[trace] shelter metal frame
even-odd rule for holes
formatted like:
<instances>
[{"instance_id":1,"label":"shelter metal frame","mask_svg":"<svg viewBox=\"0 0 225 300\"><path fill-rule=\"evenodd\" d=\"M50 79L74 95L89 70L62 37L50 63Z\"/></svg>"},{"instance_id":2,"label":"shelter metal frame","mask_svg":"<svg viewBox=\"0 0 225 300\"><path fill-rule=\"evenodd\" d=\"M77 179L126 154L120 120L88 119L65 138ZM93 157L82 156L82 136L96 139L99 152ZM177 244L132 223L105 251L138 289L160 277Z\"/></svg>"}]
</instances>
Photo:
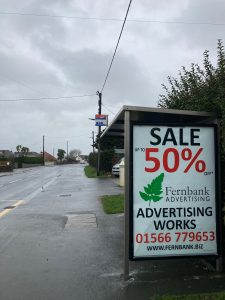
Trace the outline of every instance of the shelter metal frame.
<instances>
[{"instance_id":1,"label":"shelter metal frame","mask_svg":"<svg viewBox=\"0 0 225 300\"><path fill-rule=\"evenodd\" d=\"M130 212L131 184L132 180L130 177L132 167L130 162L131 156L131 151L130 147L131 143L131 124L134 123L145 124L147 123L167 126L180 123L189 125L193 123L193 125L211 125L213 124L219 127L219 122L216 115L214 113L193 111L177 110L159 108L132 106L124 105L120 110L112 121L102 134L100 138L103 139L107 136L112 136L120 138L124 138L125 160L125 202L124 215L125 213L124 222L124 279L129 280L129 253L130 231ZM216 260L216 271L223 271L223 252L222 241L223 237L222 222L222 202L221 179L221 174L220 161L218 157L217 163L218 173L218 180L217 185L219 193L218 197L219 215L220 219L219 226L219 233L220 247L219 251L220 255ZM218 137L219 135L219 130L217 129ZM219 150L219 142L217 147Z\"/></svg>"}]
</instances>

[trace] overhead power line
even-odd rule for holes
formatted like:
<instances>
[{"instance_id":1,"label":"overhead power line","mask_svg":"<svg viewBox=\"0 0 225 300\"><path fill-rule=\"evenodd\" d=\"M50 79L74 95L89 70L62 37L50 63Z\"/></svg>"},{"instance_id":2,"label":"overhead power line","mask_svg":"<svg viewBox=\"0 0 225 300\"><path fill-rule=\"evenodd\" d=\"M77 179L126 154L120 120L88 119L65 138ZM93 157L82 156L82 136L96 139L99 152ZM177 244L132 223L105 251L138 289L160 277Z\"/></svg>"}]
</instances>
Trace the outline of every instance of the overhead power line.
<instances>
[{"instance_id":1,"label":"overhead power line","mask_svg":"<svg viewBox=\"0 0 225 300\"><path fill-rule=\"evenodd\" d=\"M106 108L108 111L114 115L116 114L105 105L102 103L102 106Z\"/></svg>"},{"instance_id":2,"label":"overhead power line","mask_svg":"<svg viewBox=\"0 0 225 300\"><path fill-rule=\"evenodd\" d=\"M104 21L108 21L123 22L123 19L119 18L111 18L91 17L72 16L60 15L56 15L44 14L24 12L0 12L0 15L5 15L28 16L36 17L57 18L73 19L78 20L85 20ZM200 25L219 26L225 26L225 23L218 22L200 22L194 21L196 22L188 21L170 21L156 20L152 20L139 18L137 19L129 19L125 20L128 22L147 23L151 23L172 24L177 24L196 25Z\"/></svg>"},{"instance_id":3,"label":"overhead power line","mask_svg":"<svg viewBox=\"0 0 225 300\"><path fill-rule=\"evenodd\" d=\"M61 136L55 137L57 136L51 136L45 135L45 137L52 139L72 139L81 137L85 136L85 132L84 134L76 136L68 136L70 137L66 136Z\"/></svg>"},{"instance_id":4,"label":"overhead power line","mask_svg":"<svg viewBox=\"0 0 225 300\"><path fill-rule=\"evenodd\" d=\"M109 68L107 73L102 87L101 92L101 94L103 90L107 81L112 65L116 54L119 43L123 32L124 27L126 22L127 16L129 12L130 7L132 2L132 0L130 0L129 3L126 13L123 23L119 36L114 52Z\"/></svg>"},{"instance_id":5,"label":"overhead power line","mask_svg":"<svg viewBox=\"0 0 225 300\"><path fill-rule=\"evenodd\" d=\"M87 97L96 96L96 94L91 94L87 95L76 95L68 96L54 97L50 97L34 98L25 98L9 99L0 99L0 102L10 102L27 101L36 101L53 100L60 100L76 98L80 98Z\"/></svg>"}]
</instances>

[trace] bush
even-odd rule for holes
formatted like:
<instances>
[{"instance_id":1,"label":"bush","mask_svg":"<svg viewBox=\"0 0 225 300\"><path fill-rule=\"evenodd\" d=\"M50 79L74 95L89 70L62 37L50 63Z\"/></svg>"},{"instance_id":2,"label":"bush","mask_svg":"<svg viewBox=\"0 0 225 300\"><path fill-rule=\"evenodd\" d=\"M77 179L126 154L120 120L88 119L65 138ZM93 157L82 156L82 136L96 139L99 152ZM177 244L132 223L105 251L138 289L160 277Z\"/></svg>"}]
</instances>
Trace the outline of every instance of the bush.
<instances>
[{"instance_id":1,"label":"bush","mask_svg":"<svg viewBox=\"0 0 225 300\"><path fill-rule=\"evenodd\" d=\"M101 171L110 172L111 172L112 168L114 154L114 150L105 150L101 152L101 162L100 167Z\"/></svg>"},{"instance_id":2,"label":"bush","mask_svg":"<svg viewBox=\"0 0 225 300\"><path fill-rule=\"evenodd\" d=\"M43 159L40 155L40 157L27 157L23 156L25 157L18 157L14 159L16 160L13 160L19 164L17 165L21 165L22 163L33 164L41 164L43 163Z\"/></svg>"},{"instance_id":3,"label":"bush","mask_svg":"<svg viewBox=\"0 0 225 300\"><path fill-rule=\"evenodd\" d=\"M106 172L111 172L112 166L113 164L114 150L108 150L110 149L101 151L100 166L100 170ZM95 153L90 153L88 158L89 164L90 166L97 169L98 154L97 152Z\"/></svg>"},{"instance_id":4,"label":"bush","mask_svg":"<svg viewBox=\"0 0 225 300\"><path fill-rule=\"evenodd\" d=\"M97 168L97 153L96 152L94 153L90 153L88 159L89 165L94 168Z\"/></svg>"},{"instance_id":5,"label":"bush","mask_svg":"<svg viewBox=\"0 0 225 300\"><path fill-rule=\"evenodd\" d=\"M225 52L223 44L221 40L219 40L217 50L217 65L214 67L209 59L209 51L204 51L203 66L199 66L198 64L192 64L190 69L188 71L184 66L179 73L179 77L177 78L168 77L169 82L169 86L163 85L164 92L165 94L160 95L159 107L163 108L187 110L202 111L215 112L220 120L220 126L221 130L220 134L221 144L222 160L225 161Z\"/></svg>"}]
</instances>

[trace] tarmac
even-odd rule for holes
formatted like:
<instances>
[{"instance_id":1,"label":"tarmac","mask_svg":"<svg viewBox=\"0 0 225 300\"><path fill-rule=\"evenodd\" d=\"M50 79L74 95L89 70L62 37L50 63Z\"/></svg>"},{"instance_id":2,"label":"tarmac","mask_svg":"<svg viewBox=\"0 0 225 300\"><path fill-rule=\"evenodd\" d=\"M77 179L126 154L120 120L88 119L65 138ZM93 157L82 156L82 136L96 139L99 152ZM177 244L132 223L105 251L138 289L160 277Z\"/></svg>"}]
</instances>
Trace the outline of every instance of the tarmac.
<instances>
[{"instance_id":1,"label":"tarmac","mask_svg":"<svg viewBox=\"0 0 225 300\"><path fill-rule=\"evenodd\" d=\"M123 299L130 300L143 299L141 300L153 299L157 296L170 295L178 295L195 294L221 292L225 290L225 274L221 272L216 272L216 262L215 258L182 258L160 259L144 261L130 261L130 278L126 282L124 279L123 265L124 261L123 255L124 245L124 215L120 214L121 215L107 215L104 219L104 227L107 231L107 228L113 225L114 230L113 241L118 246L117 251L113 251L112 263L113 262L119 263L117 271L114 273L103 275L109 277L111 281L114 281L118 286L119 293L113 299ZM118 187L118 180L108 179L108 181L110 188L109 195L111 192L112 182ZM103 182L107 190L107 180ZM107 253L103 253L100 255L108 255ZM112 264L108 267L112 269Z\"/></svg>"},{"instance_id":2,"label":"tarmac","mask_svg":"<svg viewBox=\"0 0 225 300\"><path fill-rule=\"evenodd\" d=\"M13 299L20 300L93 300L134 300L138 299L145 300L153 299L158 295L177 295L219 292L225 290L225 274L214 271L215 261L199 258L177 259L166 259L130 262L130 280L124 281L124 214L106 215L103 210L100 199L101 195L124 193L122 188L118 186L118 180L112 178L104 179L90 179L85 177L83 173L83 166L63 166L59 177L38 194L33 195L31 199L1 220L1 239L2 247L0 247L2 258L0 264L2 275L0 285L0 299L9 300ZM3 243L8 236L12 236L9 242ZM32 178L38 176L34 173ZM12 288L7 288L12 284Z\"/></svg>"}]
</instances>

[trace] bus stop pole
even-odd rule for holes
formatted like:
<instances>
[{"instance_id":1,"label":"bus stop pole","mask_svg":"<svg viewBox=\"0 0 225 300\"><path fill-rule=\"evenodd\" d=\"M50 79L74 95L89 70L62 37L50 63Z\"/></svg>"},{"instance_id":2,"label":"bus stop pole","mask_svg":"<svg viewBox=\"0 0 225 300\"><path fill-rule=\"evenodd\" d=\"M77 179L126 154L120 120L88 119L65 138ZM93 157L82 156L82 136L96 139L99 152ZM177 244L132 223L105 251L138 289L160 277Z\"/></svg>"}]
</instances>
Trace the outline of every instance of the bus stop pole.
<instances>
[{"instance_id":1,"label":"bus stop pole","mask_svg":"<svg viewBox=\"0 0 225 300\"><path fill-rule=\"evenodd\" d=\"M125 212L124 219L124 231L125 235L124 242L124 280L128 280L129 278L129 225L130 195L130 150L131 152L130 145L130 111L125 111L124 130L124 138L125 160L125 197L124 214Z\"/></svg>"}]
</instances>

